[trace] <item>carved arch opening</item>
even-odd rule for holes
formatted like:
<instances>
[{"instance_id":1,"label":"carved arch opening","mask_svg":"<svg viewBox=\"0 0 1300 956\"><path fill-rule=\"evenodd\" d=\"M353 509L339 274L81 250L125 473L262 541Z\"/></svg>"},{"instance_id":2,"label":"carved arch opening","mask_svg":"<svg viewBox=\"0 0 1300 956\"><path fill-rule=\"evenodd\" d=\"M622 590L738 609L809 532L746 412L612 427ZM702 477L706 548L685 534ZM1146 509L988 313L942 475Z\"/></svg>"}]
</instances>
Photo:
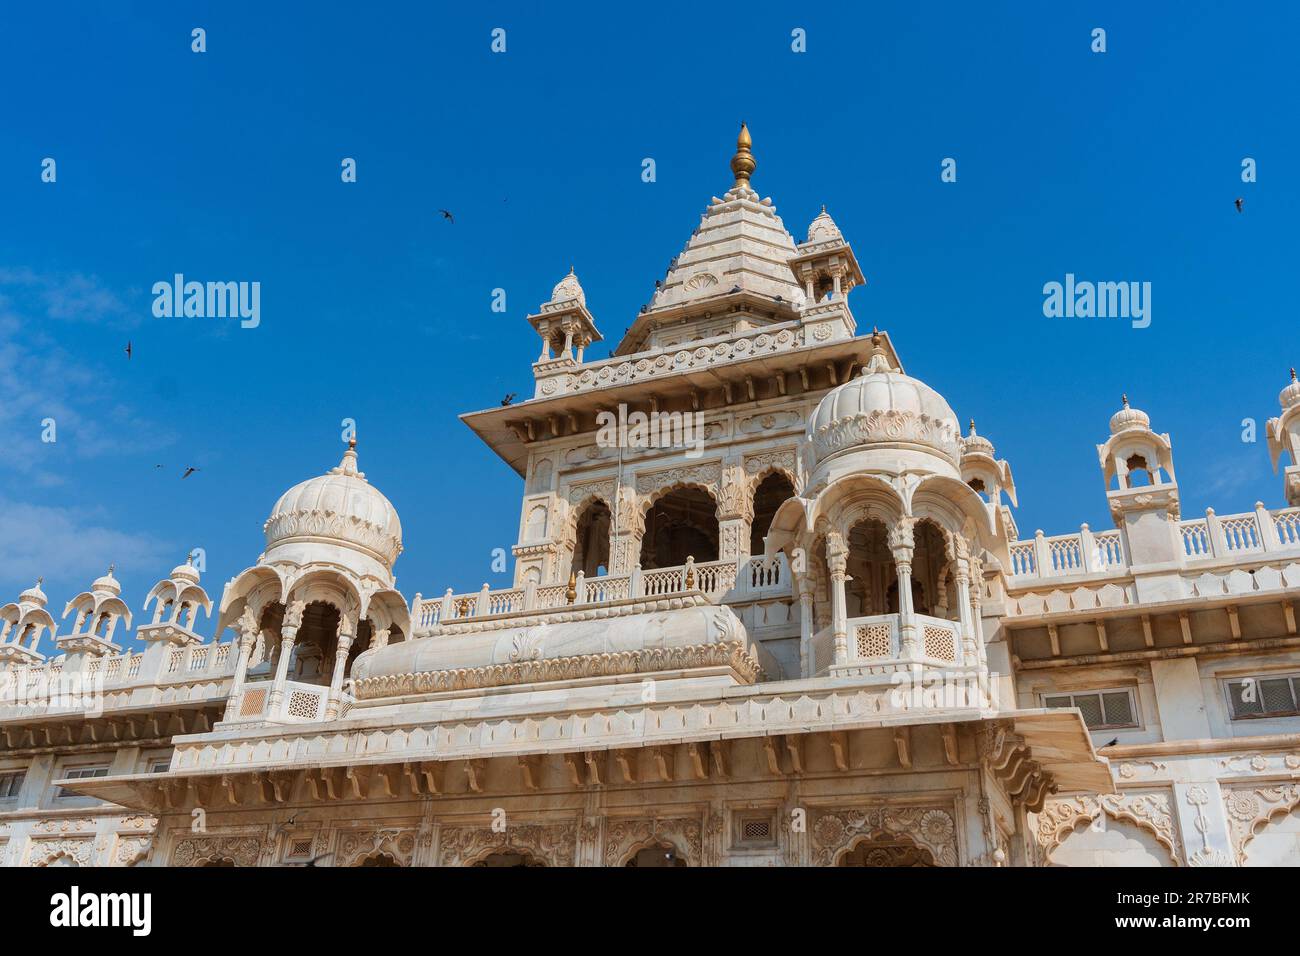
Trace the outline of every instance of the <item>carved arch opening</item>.
<instances>
[{"instance_id":1,"label":"carved arch opening","mask_svg":"<svg viewBox=\"0 0 1300 956\"><path fill-rule=\"evenodd\" d=\"M702 485L683 483L658 492L650 498L644 520L645 530L641 544L640 562L643 569L681 566L692 556L697 563L716 561L719 555L719 526L716 501L711 490Z\"/></svg>"},{"instance_id":2,"label":"carved arch opening","mask_svg":"<svg viewBox=\"0 0 1300 956\"><path fill-rule=\"evenodd\" d=\"M760 555L764 553L764 542L777 512L784 503L796 494L795 484L783 470L771 466L755 483L752 497L753 511L750 533L750 555Z\"/></svg>"}]
</instances>

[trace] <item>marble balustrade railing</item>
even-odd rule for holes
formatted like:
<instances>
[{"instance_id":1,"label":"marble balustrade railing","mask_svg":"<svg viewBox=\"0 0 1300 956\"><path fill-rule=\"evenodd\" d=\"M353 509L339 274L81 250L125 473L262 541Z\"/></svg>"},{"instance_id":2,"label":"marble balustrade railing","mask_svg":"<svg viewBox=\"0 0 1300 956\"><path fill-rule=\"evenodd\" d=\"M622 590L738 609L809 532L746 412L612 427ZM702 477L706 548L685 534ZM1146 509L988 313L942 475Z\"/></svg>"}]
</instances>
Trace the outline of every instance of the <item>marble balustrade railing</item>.
<instances>
[{"instance_id":1,"label":"marble balustrade railing","mask_svg":"<svg viewBox=\"0 0 1300 956\"><path fill-rule=\"evenodd\" d=\"M1220 516L1207 508L1206 517L1180 521L1177 526L1183 557L1190 561L1300 548L1300 507L1270 511L1258 504L1255 511L1243 514ZM1011 542L1011 578L1053 578L1092 573L1127 570L1129 563L1121 533L1117 529L1093 534L1085 523L1078 534L1045 537L1040 530L1033 539Z\"/></svg>"},{"instance_id":2,"label":"marble balustrade railing","mask_svg":"<svg viewBox=\"0 0 1300 956\"><path fill-rule=\"evenodd\" d=\"M472 618L517 614L572 605L589 605L643 597L663 597L697 590L714 597L740 601L791 592L791 576L785 554L779 554L769 560L761 557L697 563L692 561L680 566L643 570L638 567L626 575L576 576L570 599L570 584L534 585L493 591L485 584L480 591L456 594L450 589L442 598L424 599L417 595L412 607L412 624L417 634L442 623Z\"/></svg>"},{"instance_id":3,"label":"marble balustrade railing","mask_svg":"<svg viewBox=\"0 0 1300 956\"><path fill-rule=\"evenodd\" d=\"M104 688L119 688L133 685L182 683L232 675L237 661L236 643L232 642L210 644L194 644L184 647L157 647L155 653L162 653L162 659L156 673L142 675L141 671L151 649L89 658L83 661L77 671L83 680L101 681ZM72 672L67 668L67 655L61 655L41 663L12 668L9 680L11 687L25 688L52 681Z\"/></svg>"}]
</instances>

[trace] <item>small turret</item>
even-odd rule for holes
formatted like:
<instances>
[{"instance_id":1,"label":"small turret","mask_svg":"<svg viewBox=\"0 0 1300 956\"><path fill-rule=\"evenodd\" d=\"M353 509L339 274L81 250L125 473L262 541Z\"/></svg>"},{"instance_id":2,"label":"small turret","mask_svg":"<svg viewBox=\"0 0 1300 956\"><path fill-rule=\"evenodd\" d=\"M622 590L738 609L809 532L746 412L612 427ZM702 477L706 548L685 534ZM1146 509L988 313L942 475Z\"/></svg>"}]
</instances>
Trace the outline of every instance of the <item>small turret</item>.
<instances>
[{"instance_id":1,"label":"small turret","mask_svg":"<svg viewBox=\"0 0 1300 956\"><path fill-rule=\"evenodd\" d=\"M797 246L795 254L789 261L790 268L806 294L799 313L809 335L818 342L849 338L855 333L856 323L848 307L847 296L856 285L865 285L866 281L850 246L824 206L809 226L807 240Z\"/></svg>"},{"instance_id":2,"label":"small turret","mask_svg":"<svg viewBox=\"0 0 1300 956\"><path fill-rule=\"evenodd\" d=\"M68 603L62 616L64 620L75 611L72 631L57 640L57 646L69 655L82 653L92 656L102 656L119 652L121 648L112 641L119 621L123 621L127 630L131 627L131 614L125 602L120 598L121 586L113 576L114 566L110 565L107 573L93 582L89 591L81 593Z\"/></svg>"},{"instance_id":3,"label":"small turret","mask_svg":"<svg viewBox=\"0 0 1300 956\"><path fill-rule=\"evenodd\" d=\"M542 304L538 312L528 316L528 320L542 340L542 349L534 368L537 385L536 398L556 392L557 378L562 379L583 362L585 348L595 342L601 341L602 337L586 304L585 293L572 267L569 272L554 286L551 298ZM545 391L548 382L550 391Z\"/></svg>"},{"instance_id":4,"label":"small turret","mask_svg":"<svg viewBox=\"0 0 1300 956\"><path fill-rule=\"evenodd\" d=\"M41 662L45 658L37 649L42 636L47 629L52 637L57 626L46 608L47 599L40 587L43 579L38 579L34 586L23 591L16 602L0 607L0 667L24 666Z\"/></svg>"},{"instance_id":5,"label":"small turret","mask_svg":"<svg viewBox=\"0 0 1300 956\"><path fill-rule=\"evenodd\" d=\"M201 643L202 639L196 632L195 627L200 609L210 616L212 603L206 592L200 585L200 573L194 568L192 554L185 563L174 568L167 577L156 584L146 598L142 609L147 611L152 601L154 608L152 621L138 628L137 636L145 642L160 640L179 645Z\"/></svg>"},{"instance_id":6,"label":"small turret","mask_svg":"<svg viewBox=\"0 0 1300 956\"><path fill-rule=\"evenodd\" d=\"M1150 418L1144 411L1131 407L1125 394L1121 408L1110 420L1110 438L1097 447L1100 465L1103 471L1111 514L1117 527L1125 529L1131 562L1136 565L1159 565L1176 561L1180 553L1180 538L1177 524L1180 514L1179 494L1174 469L1170 435L1155 433L1150 426ZM1158 599L1155 591L1144 599ZM1139 591L1145 584L1139 581Z\"/></svg>"},{"instance_id":7,"label":"small turret","mask_svg":"<svg viewBox=\"0 0 1300 956\"><path fill-rule=\"evenodd\" d=\"M1007 540L1014 540L1017 535L1016 526L1008 508L1003 505L1002 496L1004 491L1013 506L1018 507L1015 485L1009 462L997 459L994 446L987 438L977 433L973 418L969 423L969 433L961 442L961 479L985 499L995 517L1002 521Z\"/></svg>"}]
</instances>

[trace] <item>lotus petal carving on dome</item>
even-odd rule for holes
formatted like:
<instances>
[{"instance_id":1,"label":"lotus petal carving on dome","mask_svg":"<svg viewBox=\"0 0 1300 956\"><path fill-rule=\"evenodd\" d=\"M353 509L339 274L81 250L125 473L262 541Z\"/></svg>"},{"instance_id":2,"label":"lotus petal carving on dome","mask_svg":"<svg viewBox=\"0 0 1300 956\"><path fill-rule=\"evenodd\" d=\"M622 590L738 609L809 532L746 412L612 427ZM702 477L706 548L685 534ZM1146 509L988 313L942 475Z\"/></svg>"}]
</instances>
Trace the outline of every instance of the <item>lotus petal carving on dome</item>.
<instances>
[{"instance_id":1,"label":"lotus petal carving on dome","mask_svg":"<svg viewBox=\"0 0 1300 956\"><path fill-rule=\"evenodd\" d=\"M297 537L310 537L331 538L360 546L382 556L390 565L402 552L401 540L384 527L356 516L327 511L307 510L277 513L270 518L264 526L268 547L285 539Z\"/></svg>"},{"instance_id":2,"label":"lotus petal carving on dome","mask_svg":"<svg viewBox=\"0 0 1300 956\"><path fill-rule=\"evenodd\" d=\"M847 448L879 442L916 442L939 450L955 464L959 459L959 447L950 421L906 410L885 409L853 414L835 420L817 430L812 437L820 459Z\"/></svg>"}]
</instances>

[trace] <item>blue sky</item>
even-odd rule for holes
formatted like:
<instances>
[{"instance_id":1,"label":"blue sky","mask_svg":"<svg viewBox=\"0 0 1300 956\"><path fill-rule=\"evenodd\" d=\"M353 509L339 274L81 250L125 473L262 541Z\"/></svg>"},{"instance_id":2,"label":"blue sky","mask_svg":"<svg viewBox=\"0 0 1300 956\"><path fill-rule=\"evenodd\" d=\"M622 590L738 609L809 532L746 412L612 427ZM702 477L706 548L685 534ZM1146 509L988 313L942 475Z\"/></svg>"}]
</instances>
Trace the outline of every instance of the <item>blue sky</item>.
<instances>
[{"instance_id":1,"label":"blue sky","mask_svg":"<svg viewBox=\"0 0 1300 956\"><path fill-rule=\"evenodd\" d=\"M726 190L738 121L749 122L759 166L753 180L799 240L824 202L852 244L869 282L850 299L859 323L889 330L908 370L944 393L963 421L972 415L1016 472L1022 533L1110 527L1095 450L1123 391L1172 437L1185 515L1283 505L1262 434L1290 365L1300 362L1293 285L1298 195L1296 11L1190 3L734 5L663 3L622 8L529 4L316 4L292 11L263 3L6 4L0 23L0 601L44 575L55 610L114 560L131 606L193 546L206 549L209 593L258 557L265 517L281 491L338 463L341 418L357 420L362 468L399 508L406 537L397 583L408 596L508 582L490 571L491 550L515 542L521 481L455 417L530 389L537 340L524 320L573 263L607 341L588 353L603 358L635 316L712 196ZM262 325L244 331L232 320L152 317L150 286L180 271L191 279L260 281ZM1122 320L1044 318L1042 286L1070 272L1084 279L1150 281L1153 324L1141 330ZM340 182L341 158L357 159L358 182ZM1242 158L1257 159L1258 183L1241 183ZM958 182L940 182L942 158L957 159ZM1092 28L1107 29L1107 53L1090 52ZM207 53L190 52L193 27L207 29ZM489 51L494 27L507 30L507 53ZM57 183L40 182L43 158L57 160ZM1259 422L1258 443L1241 442L1245 417ZM43 418L56 419L58 442L41 442ZM807 31L807 53L791 52L792 29ZM640 181L644 157L656 159L657 182ZM507 290L506 313L490 311L495 287Z\"/></svg>"}]
</instances>

